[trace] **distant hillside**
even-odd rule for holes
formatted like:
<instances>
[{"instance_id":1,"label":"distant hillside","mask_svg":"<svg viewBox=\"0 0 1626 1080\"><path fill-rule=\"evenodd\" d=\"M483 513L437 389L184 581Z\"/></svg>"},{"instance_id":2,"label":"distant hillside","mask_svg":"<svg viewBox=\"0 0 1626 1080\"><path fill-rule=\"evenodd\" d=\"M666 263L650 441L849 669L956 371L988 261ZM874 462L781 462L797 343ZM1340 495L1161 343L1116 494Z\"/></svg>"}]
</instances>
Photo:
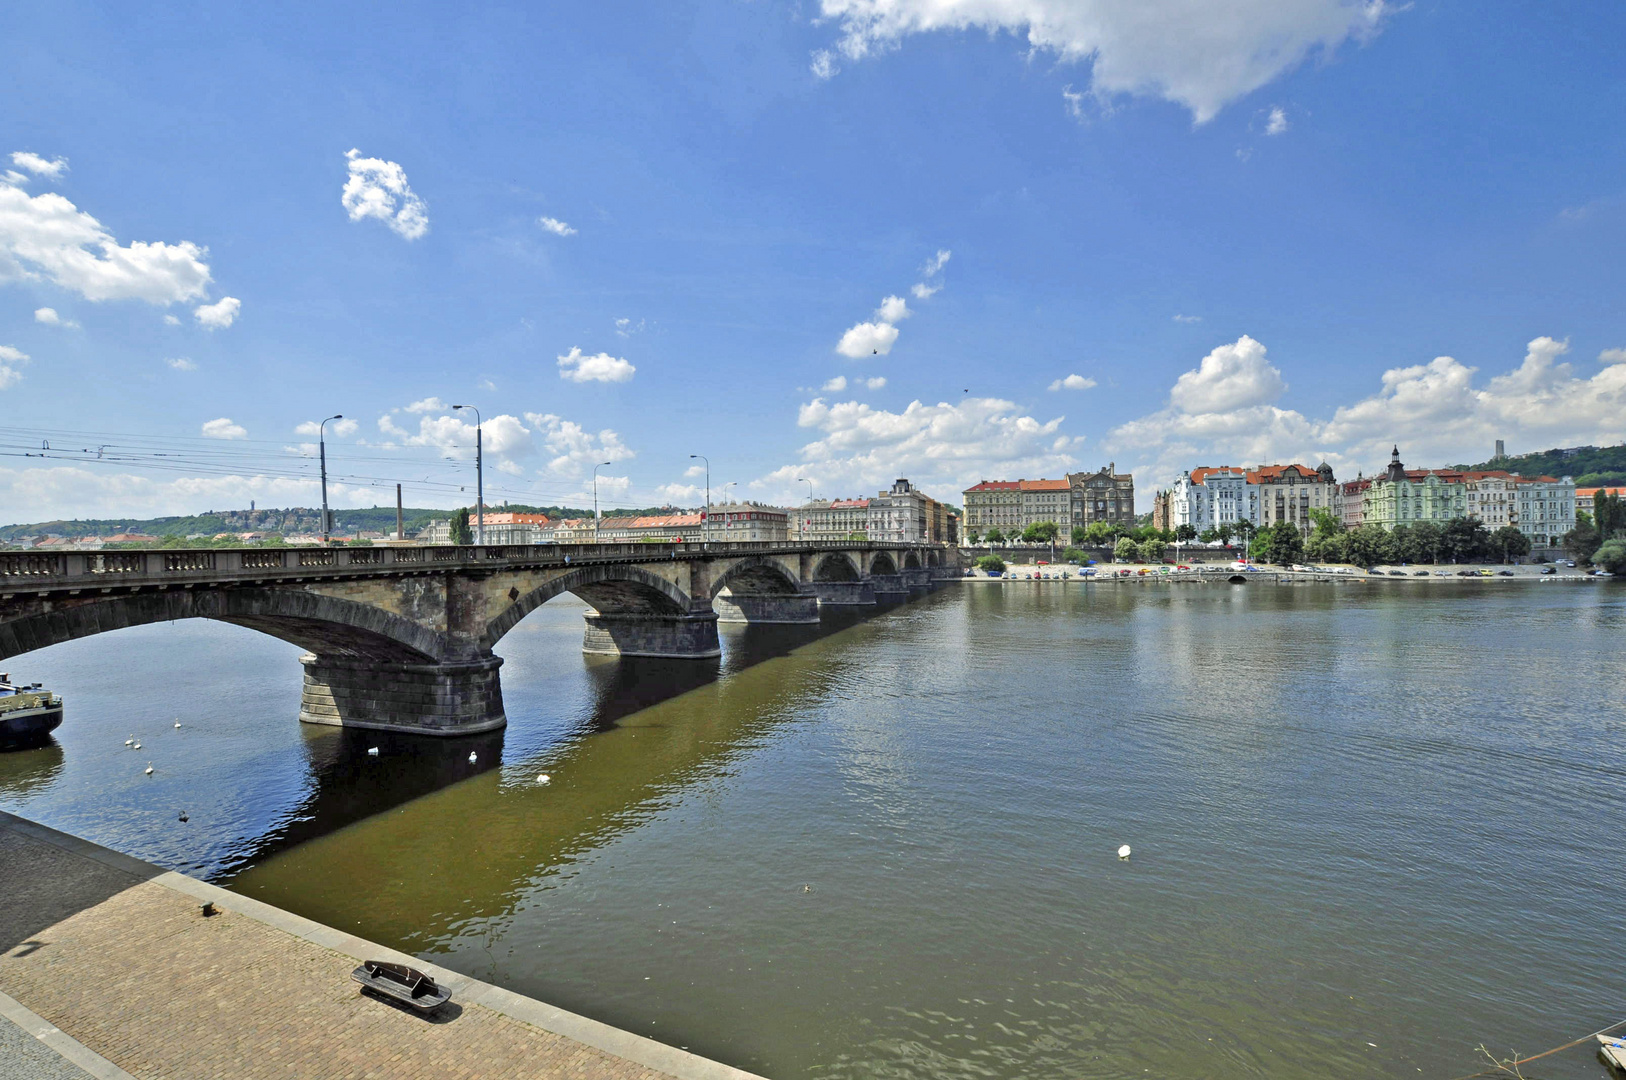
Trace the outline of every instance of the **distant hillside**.
<instances>
[{"instance_id":1,"label":"distant hillside","mask_svg":"<svg viewBox=\"0 0 1626 1080\"><path fill-rule=\"evenodd\" d=\"M1505 470L1526 476L1547 475L1556 477L1573 476L1578 487L1609 486L1626 484L1626 444L1617 446L1556 449L1515 456L1508 456L1473 464L1458 464L1454 468L1474 470Z\"/></svg>"},{"instance_id":2,"label":"distant hillside","mask_svg":"<svg viewBox=\"0 0 1626 1080\"><path fill-rule=\"evenodd\" d=\"M0 543L11 543L24 536L56 535L64 537L109 536L121 533L137 533L161 537L250 532L278 533L283 535L310 534L320 532L320 508L291 508L207 512L199 515L150 518L76 519L0 526ZM334 510L336 533L371 531L393 533L397 516L393 505L363 509ZM502 506L487 506L488 513L503 512L540 513L554 519L591 517L591 510L557 506L534 506L512 503ZM456 511L422 508L406 508L403 513L405 531L410 537L434 520L450 518ZM606 506L604 514L645 515L677 513L673 507L610 510Z\"/></svg>"}]
</instances>

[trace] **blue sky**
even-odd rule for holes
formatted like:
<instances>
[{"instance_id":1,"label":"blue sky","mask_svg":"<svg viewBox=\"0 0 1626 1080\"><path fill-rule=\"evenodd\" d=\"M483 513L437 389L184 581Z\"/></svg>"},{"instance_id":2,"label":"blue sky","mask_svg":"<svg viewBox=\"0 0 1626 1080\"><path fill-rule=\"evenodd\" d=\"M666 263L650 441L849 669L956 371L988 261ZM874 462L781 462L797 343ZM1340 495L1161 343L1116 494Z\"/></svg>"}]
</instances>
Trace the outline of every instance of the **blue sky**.
<instances>
[{"instance_id":1,"label":"blue sky","mask_svg":"<svg viewBox=\"0 0 1626 1080\"><path fill-rule=\"evenodd\" d=\"M472 426L449 403L477 404L485 419L488 501L583 502L597 462L604 505L697 504L693 453L710 456L712 493L785 500L869 493L901 475L954 502L966 484L1116 464L1135 471L1141 499L1192 465L1326 458L1343 474L1382 466L1393 441L1412 465L1483 459L1497 437L1513 451L1626 439L1626 12L1620 5L1300 0L1110 4L1097 0L673 0L662 4L418 6L12 5L0 20L0 400L8 406L0 478L12 519L130 515L316 501L308 422L343 412L327 443L336 505L388 503L401 479L410 504L452 506L472 495Z\"/></svg>"}]
</instances>

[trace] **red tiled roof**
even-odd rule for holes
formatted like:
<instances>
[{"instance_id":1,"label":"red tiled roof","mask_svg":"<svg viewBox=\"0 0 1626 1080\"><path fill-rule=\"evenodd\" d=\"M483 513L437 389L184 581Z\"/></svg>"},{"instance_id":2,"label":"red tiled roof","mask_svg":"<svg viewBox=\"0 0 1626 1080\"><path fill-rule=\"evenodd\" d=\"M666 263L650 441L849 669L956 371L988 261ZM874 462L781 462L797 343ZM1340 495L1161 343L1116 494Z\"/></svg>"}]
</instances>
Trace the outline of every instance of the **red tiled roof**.
<instances>
[{"instance_id":1,"label":"red tiled roof","mask_svg":"<svg viewBox=\"0 0 1626 1080\"><path fill-rule=\"evenodd\" d=\"M1626 487L1594 487L1590 488L1577 488L1575 492L1577 497L1590 497L1595 498L1599 491L1615 496L1626 496Z\"/></svg>"},{"instance_id":2,"label":"red tiled roof","mask_svg":"<svg viewBox=\"0 0 1626 1080\"><path fill-rule=\"evenodd\" d=\"M1193 483L1202 484L1208 476L1221 472L1227 472L1245 474L1245 470L1231 466L1221 466L1219 467L1199 467L1191 471L1191 478Z\"/></svg>"},{"instance_id":3,"label":"red tiled roof","mask_svg":"<svg viewBox=\"0 0 1626 1080\"><path fill-rule=\"evenodd\" d=\"M1068 480L1053 480L1043 479L1041 480L1021 480L1016 483L1022 491L1066 491L1071 489Z\"/></svg>"},{"instance_id":4,"label":"red tiled roof","mask_svg":"<svg viewBox=\"0 0 1626 1080\"><path fill-rule=\"evenodd\" d=\"M1318 475L1316 471L1304 465L1295 463L1290 465L1263 466L1256 470L1252 470L1247 473L1247 482L1256 484L1269 480L1275 480L1291 471L1296 472L1301 477L1308 479L1315 479Z\"/></svg>"},{"instance_id":5,"label":"red tiled roof","mask_svg":"<svg viewBox=\"0 0 1626 1080\"><path fill-rule=\"evenodd\" d=\"M835 500L830 503L830 509L866 509L871 501L867 498L861 499Z\"/></svg>"}]
</instances>

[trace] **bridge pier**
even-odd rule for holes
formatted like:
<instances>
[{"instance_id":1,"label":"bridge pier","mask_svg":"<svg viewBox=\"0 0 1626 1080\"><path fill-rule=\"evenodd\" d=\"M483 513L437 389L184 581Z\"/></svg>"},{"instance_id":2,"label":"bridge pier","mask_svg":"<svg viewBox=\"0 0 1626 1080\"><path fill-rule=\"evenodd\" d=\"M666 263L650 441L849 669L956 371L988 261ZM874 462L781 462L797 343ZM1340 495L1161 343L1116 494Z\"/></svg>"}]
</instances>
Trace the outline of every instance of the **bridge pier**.
<instances>
[{"instance_id":1,"label":"bridge pier","mask_svg":"<svg viewBox=\"0 0 1626 1080\"><path fill-rule=\"evenodd\" d=\"M877 600L887 602L905 600L909 595L909 587L902 574L872 574L869 580Z\"/></svg>"},{"instance_id":2,"label":"bridge pier","mask_svg":"<svg viewBox=\"0 0 1626 1080\"><path fill-rule=\"evenodd\" d=\"M307 723L442 736L472 734L501 728L506 722L498 671L503 661L495 655L469 662L443 663L405 663L370 659L328 658L306 653L300 658L305 670L299 719Z\"/></svg>"},{"instance_id":3,"label":"bridge pier","mask_svg":"<svg viewBox=\"0 0 1626 1080\"><path fill-rule=\"evenodd\" d=\"M736 595L726 592L717 596L713 602L720 622L758 624L815 624L819 622L818 607L821 599L815 594L777 595Z\"/></svg>"},{"instance_id":4,"label":"bridge pier","mask_svg":"<svg viewBox=\"0 0 1626 1080\"><path fill-rule=\"evenodd\" d=\"M586 627L582 652L590 654L700 659L720 656L720 643L717 629L718 613L707 610L673 614L593 612L585 614Z\"/></svg>"},{"instance_id":5,"label":"bridge pier","mask_svg":"<svg viewBox=\"0 0 1626 1080\"><path fill-rule=\"evenodd\" d=\"M865 581L835 581L833 582L812 582L806 586L815 596L820 605L831 606L874 605L876 601L875 591L870 583Z\"/></svg>"}]
</instances>

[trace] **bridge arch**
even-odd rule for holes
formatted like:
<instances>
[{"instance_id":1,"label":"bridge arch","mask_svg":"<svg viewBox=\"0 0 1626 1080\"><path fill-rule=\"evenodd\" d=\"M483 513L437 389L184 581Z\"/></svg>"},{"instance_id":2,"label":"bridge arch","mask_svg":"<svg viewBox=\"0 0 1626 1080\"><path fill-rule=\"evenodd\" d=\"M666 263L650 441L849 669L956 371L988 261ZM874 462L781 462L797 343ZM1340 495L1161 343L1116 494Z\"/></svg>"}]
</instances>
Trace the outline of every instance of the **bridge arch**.
<instances>
[{"instance_id":1,"label":"bridge arch","mask_svg":"<svg viewBox=\"0 0 1626 1080\"><path fill-rule=\"evenodd\" d=\"M835 552L825 555L815 567L814 582L855 582L861 580L860 569L846 553Z\"/></svg>"},{"instance_id":2,"label":"bridge arch","mask_svg":"<svg viewBox=\"0 0 1626 1080\"><path fill-rule=\"evenodd\" d=\"M802 592L801 586L795 575L776 560L763 557L751 557L738 561L712 583L709 599L715 599L722 589L728 588L733 595L755 596L796 595Z\"/></svg>"},{"instance_id":3,"label":"bridge arch","mask_svg":"<svg viewBox=\"0 0 1626 1080\"><path fill-rule=\"evenodd\" d=\"M155 591L59 602L0 624L0 658L127 627L192 618L206 618L254 629L325 657L417 664L440 662L446 654L445 636L376 606L295 589L232 589Z\"/></svg>"},{"instance_id":4,"label":"bridge arch","mask_svg":"<svg viewBox=\"0 0 1626 1080\"><path fill-rule=\"evenodd\" d=\"M688 613L692 608L691 598L673 583L638 566L626 565L589 565L561 574L535 589L516 598L514 603L489 622L480 643L488 650L529 613L564 592L572 592L601 613L675 615Z\"/></svg>"},{"instance_id":5,"label":"bridge arch","mask_svg":"<svg viewBox=\"0 0 1626 1080\"><path fill-rule=\"evenodd\" d=\"M869 571L870 575L894 575L898 574L898 569L891 555L883 550L873 554L870 561Z\"/></svg>"},{"instance_id":6,"label":"bridge arch","mask_svg":"<svg viewBox=\"0 0 1626 1080\"><path fill-rule=\"evenodd\" d=\"M904 569L919 569L922 565L918 554L915 550L911 549L905 553L903 565Z\"/></svg>"}]
</instances>

